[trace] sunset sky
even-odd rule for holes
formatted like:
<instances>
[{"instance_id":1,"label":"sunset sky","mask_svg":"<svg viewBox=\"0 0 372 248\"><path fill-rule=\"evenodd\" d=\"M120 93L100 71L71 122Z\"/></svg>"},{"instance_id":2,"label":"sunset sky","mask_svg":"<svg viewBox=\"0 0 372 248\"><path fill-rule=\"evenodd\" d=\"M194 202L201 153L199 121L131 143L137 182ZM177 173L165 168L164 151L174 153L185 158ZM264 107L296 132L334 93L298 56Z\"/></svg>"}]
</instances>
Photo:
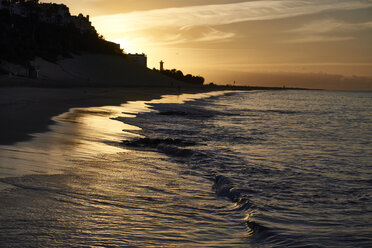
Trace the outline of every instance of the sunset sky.
<instances>
[{"instance_id":1,"label":"sunset sky","mask_svg":"<svg viewBox=\"0 0 372 248\"><path fill-rule=\"evenodd\" d=\"M177 68L185 72L204 76L207 82L247 84L263 81L262 75L280 75L285 82L290 75L316 74L317 76L327 74L337 74L347 76L357 76L372 77L372 0L262 0L258 1L226 0L159 0L155 1L151 0L56 0L53 2L66 4L73 14L83 13L91 15L91 20L97 31L107 39L119 43L126 52L147 54L150 68L159 66L159 61L164 59L166 68ZM273 79L273 84L279 81Z\"/></svg>"}]
</instances>

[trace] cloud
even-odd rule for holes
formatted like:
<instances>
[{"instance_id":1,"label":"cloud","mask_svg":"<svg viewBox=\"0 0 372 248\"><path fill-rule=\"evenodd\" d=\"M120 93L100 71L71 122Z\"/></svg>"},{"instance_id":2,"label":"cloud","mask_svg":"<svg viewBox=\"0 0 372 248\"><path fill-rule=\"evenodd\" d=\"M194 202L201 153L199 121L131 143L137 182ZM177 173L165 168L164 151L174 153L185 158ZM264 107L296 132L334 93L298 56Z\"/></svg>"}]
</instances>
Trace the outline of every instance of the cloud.
<instances>
[{"instance_id":1,"label":"cloud","mask_svg":"<svg viewBox=\"0 0 372 248\"><path fill-rule=\"evenodd\" d=\"M301 33L315 33L320 34L334 32L349 32L372 28L372 22L358 23L347 23L340 21L332 19L323 19L325 20L320 20L312 22L301 27L296 29L291 30L288 32Z\"/></svg>"},{"instance_id":2,"label":"cloud","mask_svg":"<svg viewBox=\"0 0 372 248\"><path fill-rule=\"evenodd\" d=\"M372 22L356 23L347 23L333 19L325 19L323 20L319 20L306 24L301 27L286 31L289 33L296 33L299 37L286 41L286 43L297 43L320 42L332 42L339 41L352 40L356 38L349 33L372 28ZM348 33L346 36L345 33Z\"/></svg>"},{"instance_id":3,"label":"cloud","mask_svg":"<svg viewBox=\"0 0 372 248\"><path fill-rule=\"evenodd\" d=\"M99 32L103 31L112 35L121 35L126 32L129 32L148 29L155 27L174 27L197 26L211 26L235 23L249 21L268 20L292 17L297 16L318 13L323 11L336 10L348 10L372 7L372 0L269 0L260 0L250 1L237 3L227 4L192 6L177 8L155 9L156 10L141 11L122 14L99 16L91 19Z\"/></svg>"},{"instance_id":4,"label":"cloud","mask_svg":"<svg viewBox=\"0 0 372 248\"><path fill-rule=\"evenodd\" d=\"M209 26L200 26L196 27L192 26L187 26L189 27L181 27L178 33L189 41L193 42L212 41L216 41L227 40L234 37L235 33L221 31Z\"/></svg>"},{"instance_id":5,"label":"cloud","mask_svg":"<svg viewBox=\"0 0 372 248\"><path fill-rule=\"evenodd\" d=\"M285 41L285 43L304 43L323 42L336 42L341 41L354 40L355 38L356 37L348 36L336 37L332 37L317 35L306 35L306 36Z\"/></svg>"},{"instance_id":6,"label":"cloud","mask_svg":"<svg viewBox=\"0 0 372 248\"><path fill-rule=\"evenodd\" d=\"M128 35L124 38L112 40L121 44L130 43L135 44L133 43L142 44L149 43L153 46L175 45L177 44L199 42L217 42L226 41L235 36L234 33L220 31L212 27L207 26L190 27L174 28L163 28L159 27L155 28L149 32L144 31L145 35L140 33L136 36Z\"/></svg>"}]
</instances>

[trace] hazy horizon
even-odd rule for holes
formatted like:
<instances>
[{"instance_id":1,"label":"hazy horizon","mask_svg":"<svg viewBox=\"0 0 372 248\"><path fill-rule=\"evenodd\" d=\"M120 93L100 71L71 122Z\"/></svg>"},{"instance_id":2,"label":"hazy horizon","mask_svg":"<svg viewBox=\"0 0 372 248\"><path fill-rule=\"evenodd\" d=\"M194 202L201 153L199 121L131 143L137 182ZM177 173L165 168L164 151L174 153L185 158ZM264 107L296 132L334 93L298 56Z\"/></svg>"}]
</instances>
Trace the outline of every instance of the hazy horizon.
<instances>
[{"instance_id":1,"label":"hazy horizon","mask_svg":"<svg viewBox=\"0 0 372 248\"><path fill-rule=\"evenodd\" d=\"M124 51L131 53L145 53L148 57L148 66L158 68L160 59L165 61L165 68L177 68L187 73L198 74L206 78L206 83L213 82L219 84L234 83L244 85L252 84L277 86L283 84L290 86L317 88L322 85L327 89L341 89L372 90L372 15L372 0L306 0L302 1L288 0L263 0L259 1L225 0L205 0L176 1L164 0L159 1L99 0L85 0L81 1L58 0L54 2L67 4L73 14L81 13L91 16L92 25L108 40L120 43ZM302 79L306 77L308 81L314 80L314 85L308 82L295 82L294 78ZM324 79L336 78L332 75L340 75L336 81L324 82ZM256 76L263 73L267 76ZM329 75L324 77L318 75Z\"/></svg>"}]
</instances>

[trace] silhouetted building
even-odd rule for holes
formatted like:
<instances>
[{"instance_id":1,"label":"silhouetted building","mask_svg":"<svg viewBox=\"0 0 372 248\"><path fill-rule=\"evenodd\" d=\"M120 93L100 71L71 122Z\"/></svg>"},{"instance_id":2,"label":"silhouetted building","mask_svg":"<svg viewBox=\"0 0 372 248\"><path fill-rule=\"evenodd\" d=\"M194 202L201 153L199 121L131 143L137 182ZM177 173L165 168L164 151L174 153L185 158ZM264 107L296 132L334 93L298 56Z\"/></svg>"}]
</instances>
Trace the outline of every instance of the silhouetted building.
<instances>
[{"instance_id":1,"label":"silhouetted building","mask_svg":"<svg viewBox=\"0 0 372 248\"><path fill-rule=\"evenodd\" d=\"M57 4L41 3L40 5L39 3L40 10L39 15L39 19L44 22L61 25L65 25L71 23L71 16L69 10L69 9L66 5L62 4Z\"/></svg>"},{"instance_id":2,"label":"silhouetted building","mask_svg":"<svg viewBox=\"0 0 372 248\"><path fill-rule=\"evenodd\" d=\"M77 16L71 16L69 9L66 5L62 4L48 3L39 3L35 2L35 4L33 8L28 5L23 4L28 1L8 0L0 0L0 9L7 9L11 15L16 15L24 17L29 17L33 14L37 14L39 21L53 24L62 25L66 25L72 23L83 33L88 32L96 32L95 28L91 24L89 19L89 15L85 16L81 14Z\"/></svg>"},{"instance_id":3,"label":"silhouetted building","mask_svg":"<svg viewBox=\"0 0 372 248\"><path fill-rule=\"evenodd\" d=\"M144 54L143 53L141 54L135 53L137 54L127 54L127 58L132 61L144 67L147 67L147 56Z\"/></svg>"},{"instance_id":4,"label":"silhouetted building","mask_svg":"<svg viewBox=\"0 0 372 248\"><path fill-rule=\"evenodd\" d=\"M162 61L160 61L160 71L164 71L164 62Z\"/></svg>"},{"instance_id":5,"label":"silhouetted building","mask_svg":"<svg viewBox=\"0 0 372 248\"><path fill-rule=\"evenodd\" d=\"M121 54L122 52L121 47L120 49L120 44L114 43L115 42L106 41L105 45L106 43L106 45L109 49L109 50L113 51L118 54Z\"/></svg>"},{"instance_id":6,"label":"silhouetted building","mask_svg":"<svg viewBox=\"0 0 372 248\"><path fill-rule=\"evenodd\" d=\"M91 25L91 23L89 19L89 15L88 14L85 18L81 13L77 16L71 16L71 20L74 25L83 33L86 32L96 32L95 28Z\"/></svg>"}]
</instances>

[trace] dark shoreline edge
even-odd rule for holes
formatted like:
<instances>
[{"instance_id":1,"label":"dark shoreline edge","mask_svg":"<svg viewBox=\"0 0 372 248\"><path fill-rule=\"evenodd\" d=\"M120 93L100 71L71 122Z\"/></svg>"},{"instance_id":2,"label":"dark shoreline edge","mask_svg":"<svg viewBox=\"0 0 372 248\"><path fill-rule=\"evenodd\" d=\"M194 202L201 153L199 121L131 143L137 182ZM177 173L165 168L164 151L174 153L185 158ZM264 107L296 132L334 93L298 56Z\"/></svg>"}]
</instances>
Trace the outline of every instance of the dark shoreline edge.
<instances>
[{"instance_id":1,"label":"dark shoreline edge","mask_svg":"<svg viewBox=\"0 0 372 248\"><path fill-rule=\"evenodd\" d=\"M0 125L0 145L12 145L18 142L30 140L32 138L32 134L37 133L46 132L53 123L52 117L57 116L75 107L95 107L111 105L116 106L129 101L142 100L149 100L159 98L163 95L168 94L191 93L197 93L201 90L186 89L181 92L173 89L155 88L110 88L106 89L102 88L22 88L14 87L12 88L0 88L0 114L1 118Z\"/></svg>"},{"instance_id":2,"label":"dark shoreline edge","mask_svg":"<svg viewBox=\"0 0 372 248\"><path fill-rule=\"evenodd\" d=\"M41 87L0 87L0 114L1 118L0 125L0 145L12 145L18 142L25 141L32 139L32 134L46 132L53 123L52 117L57 116L67 111L71 108L83 107L116 106L120 105L129 101L146 101L159 98L164 95L177 95L185 93L201 93L214 91L237 90L242 90L246 91L255 90L284 90L280 88L251 87L227 86L203 86L205 87L186 88L179 89L175 88L145 87L99 88L83 88L79 87L71 88Z\"/></svg>"}]
</instances>

